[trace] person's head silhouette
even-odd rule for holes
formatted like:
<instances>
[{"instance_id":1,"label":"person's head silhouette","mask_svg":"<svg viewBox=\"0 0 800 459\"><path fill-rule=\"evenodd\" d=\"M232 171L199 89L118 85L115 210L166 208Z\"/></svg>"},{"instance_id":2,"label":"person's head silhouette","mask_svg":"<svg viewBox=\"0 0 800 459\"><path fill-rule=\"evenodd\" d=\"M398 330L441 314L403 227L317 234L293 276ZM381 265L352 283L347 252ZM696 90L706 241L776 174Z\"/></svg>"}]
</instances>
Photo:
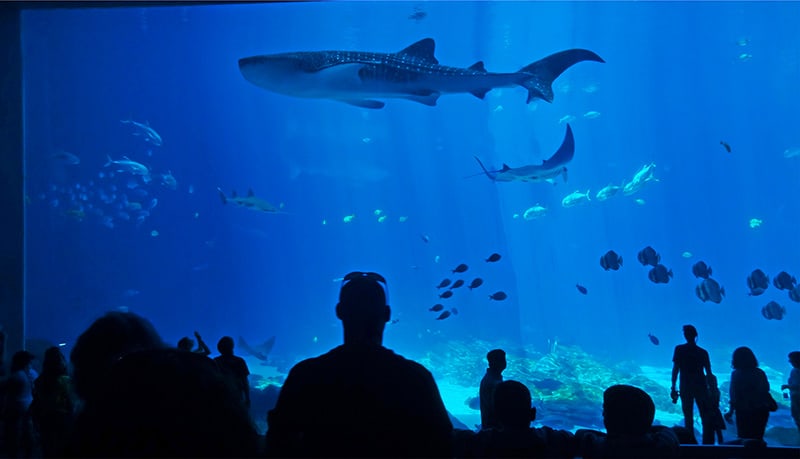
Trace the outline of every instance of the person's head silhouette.
<instances>
[{"instance_id":1,"label":"person's head silhouette","mask_svg":"<svg viewBox=\"0 0 800 459\"><path fill-rule=\"evenodd\" d=\"M487 360L490 368L502 372L507 366L506 357L506 353L501 349L495 349L487 352Z\"/></svg>"},{"instance_id":2,"label":"person's head silhouette","mask_svg":"<svg viewBox=\"0 0 800 459\"><path fill-rule=\"evenodd\" d=\"M536 408L531 406L532 400L529 389L523 384L517 381L511 380L498 383L494 390L494 405L497 418L499 422L505 430L521 430L529 428L531 422L535 420L536 414Z\"/></svg>"},{"instance_id":3,"label":"person's head silhouette","mask_svg":"<svg viewBox=\"0 0 800 459\"><path fill-rule=\"evenodd\" d=\"M655 406L651 397L642 389L628 385L613 385L605 390L603 397L603 417L605 426L609 435L644 435L651 429L655 414Z\"/></svg>"},{"instance_id":4,"label":"person's head silhouette","mask_svg":"<svg viewBox=\"0 0 800 459\"><path fill-rule=\"evenodd\" d=\"M391 310L387 302L386 280L379 274L371 272L351 272L344 277L335 314L343 323L345 344L362 344L381 345L385 324L390 320Z\"/></svg>"},{"instance_id":5,"label":"person's head silhouette","mask_svg":"<svg viewBox=\"0 0 800 459\"><path fill-rule=\"evenodd\" d=\"M228 336L224 336L218 341L217 348L221 355L233 355L234 347L234 341L232 337Z\"/></svg>"},{"instance_id":6,"label":"person's head silhouette","mask_svg":"<svg viewBox=\"0 0 800 459\"><path fill-rule=\"evenodd\" d=\"M696 328L692 325L683 325L683 333L687 343L695 343L697 339L698 335Z\"/></svg>"}]
</instances>

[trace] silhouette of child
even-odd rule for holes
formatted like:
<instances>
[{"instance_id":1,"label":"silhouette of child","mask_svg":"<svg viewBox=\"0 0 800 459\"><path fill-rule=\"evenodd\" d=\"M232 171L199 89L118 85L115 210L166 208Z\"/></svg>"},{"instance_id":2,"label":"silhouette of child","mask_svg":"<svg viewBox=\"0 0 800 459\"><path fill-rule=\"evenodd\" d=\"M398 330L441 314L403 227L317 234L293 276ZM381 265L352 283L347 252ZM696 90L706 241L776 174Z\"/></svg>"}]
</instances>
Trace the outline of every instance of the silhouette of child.
<instances>
[{"instance_id":1,"label":"silhouette of child","mask_svg":"<svg viewBox=\"0 0 800 459\"><path fill-rule=\"evenodd\" d=\"M188 337L184 337L179 340L177 347L178 349L183 351L196 353L205 356L211 355L210 349L202 339L199 333L196 331L193 333L197 340L197 348L193 350L194 345L194 341Z\"/></svg>"},{"instance_id":2,"label":"silhouette of child","mask_svg":"<svg viewBox=\"0 0 800 459\"><path fill-rule=\"evenodd\" d=\"M707 377L710 397L709 416L710 416L709 425L713 428L718 444L723 444L723 437L722 430L726 430L726 424L720 409L719 407L721 395L718 385L718 381L716 375L711 374Z\"/></svg>"},{"instance_id":3,"label":"silhouette of child","mask_svg":"<svg viewBox=\"0 0 800 459\"><path fill-rule=\"evenodd\" d=\"M793 351L788 354L789 361L793 368L788 379L788 383L781 386L781 390L789 390L791 411L791 415L795 422L799 432L800 432L800 351Z\"/></svg>"}]
</instances>

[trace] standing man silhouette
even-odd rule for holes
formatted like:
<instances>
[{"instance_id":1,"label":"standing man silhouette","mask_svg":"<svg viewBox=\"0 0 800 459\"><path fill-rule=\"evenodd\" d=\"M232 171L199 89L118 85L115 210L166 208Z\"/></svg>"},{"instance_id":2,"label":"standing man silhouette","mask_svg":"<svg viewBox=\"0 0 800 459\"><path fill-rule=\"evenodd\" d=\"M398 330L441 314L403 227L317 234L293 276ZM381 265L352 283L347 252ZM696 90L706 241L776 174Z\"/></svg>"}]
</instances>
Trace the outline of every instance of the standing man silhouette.
<instances>
[{"instance_id":1,"label":"standing man silhouette","mask_svg":"<svg viewBox=\"0 0 800 459\"><path fill-rule=\"evenodd\" d=\"M487 352L488 367L484 376L481 381L479 390L481 421L481 430L493 428L496 429L500 427L496 414L494 403L494 390L497 385L503 381L502 372L507 368L506 353L501 349L495 349Z\"/></svg>"},{"instance_id":2,"label":"standing man silhouette","mask_svg":"<svg viewBox=\"0 0 800 459\"><path fill-rule=\"evenodd\" d=\"M673 358L673 366L671 380L671 395L674 402L679 397L681 402L685 427L694 439L694 424L693 409L696 402L701 419L702 427L702 444L714 444L714 428L711 424L710 407L710 395L708 387L708 379L712 374L708 352L696 344L698 333L694 325L683 325L683 333L687 343L675 347ZM679 393L676 389L676 382L680 375L679 386Z\"/></svg>"}]
</instances>

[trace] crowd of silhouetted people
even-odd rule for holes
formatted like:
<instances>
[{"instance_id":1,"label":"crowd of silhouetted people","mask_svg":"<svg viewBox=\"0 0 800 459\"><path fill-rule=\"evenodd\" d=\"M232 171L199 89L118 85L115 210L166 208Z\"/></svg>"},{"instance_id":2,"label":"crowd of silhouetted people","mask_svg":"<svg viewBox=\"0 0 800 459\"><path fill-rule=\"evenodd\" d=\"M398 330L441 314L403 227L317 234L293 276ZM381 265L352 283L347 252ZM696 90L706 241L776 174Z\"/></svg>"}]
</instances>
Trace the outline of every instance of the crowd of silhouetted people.
<instances>
[{"instance_id":1,"label":"crowd of silhouetted people","mask_svg":"<svg viewBox=\"0 0 800 459\"><path fill-rule=\"evenodd\" d=\"M273 409L267 413L267 436L259 435L250 414L249 372L245 360L234 355L234 339L225 336L218 341L219 357L210 358L211 351L196 331L195 340L183 337L175 348L166 344L148 320L130 312L110 312L98 319L78 337L67 362L59 347L50 347L44 354L40 375L33 369L34 355L26 350L14 353L2 385L0 457L529 457L587 458L624 457L679 457L681 444L696 444L693 409L697 406L702 426L701 444L736 444L765 449L763 438L770 413L778 408L752 350L742 346L733 352L729 410L723 415L719 407L720 393L707 351L697 345L698 332L691 324L683 327L686 343L676 346L673 357L671 399L681 404L686 423L675 427L654 425L655 403L643 389L622 383L604 389L602 406L603 430L581 429L574 432L530 425L537 418L529 389L519 381L502 379L507 363L503 349L490 350L487 355L488 367L480 385L481 426L477 431L454 428L431 372L421 365L382 346L384 327L391 318L385 278L376 273L353 272L344 277L335 311L343 326L344 342L325 354L296 363L285 379ZM800 352L788 354L793 369L782 390L789 390L792 416L800 433ZM735 422L738 437L724 442L723 429ZM800 458L800 449L790 452Z\"/></svg>"}]
</instances>

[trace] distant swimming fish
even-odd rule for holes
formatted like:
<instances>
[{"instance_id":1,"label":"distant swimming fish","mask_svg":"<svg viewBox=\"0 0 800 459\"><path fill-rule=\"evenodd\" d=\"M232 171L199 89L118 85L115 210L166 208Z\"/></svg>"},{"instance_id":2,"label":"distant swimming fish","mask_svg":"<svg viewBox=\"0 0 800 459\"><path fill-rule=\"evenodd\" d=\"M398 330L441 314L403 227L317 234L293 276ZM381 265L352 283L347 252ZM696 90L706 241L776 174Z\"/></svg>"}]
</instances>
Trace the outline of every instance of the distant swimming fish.
<instances>
[{"instance_id":1,"label":"distant swimming fish","mask_svg":"<svg viewBox=\"0 0 800 459\"><path fill-rule=\"evenodd\" d=\"M136 128L132 135L139 136L143 136L144 140L149 143L153 145L158 146L162 145L163 141L161 137L155 130L150 127L148 122L142 123L137 122L132 120L121 120L120 123L130 125Z\"/></svg>"},{"instance_id":2,"label":"distant swimming fish","mask_svg":"<svg viewBox=\"0 0 800 459\"><path fill-rule=\"evenodd\" d=\"M74 154L61 150L51 155L50 159L57 162L68 165L78 165L80 162L80 158Z\"/></svg>"},{"instance_id":3,"label":"distant swimming fish","mask_svg":"<svg viewBox=\"0 0 800 459\"><path fill-rule=\"evenodd\" d=\"M231 196L226 196L220 188L216 188L224 205L230 202L235 204L238 206L268 213L277 213L279 212L278 208L264 200L255 196L252 189L248 190L248 193L246 197L237 196L236 191L232 192Z\"/></svg>"}]
</instances>

